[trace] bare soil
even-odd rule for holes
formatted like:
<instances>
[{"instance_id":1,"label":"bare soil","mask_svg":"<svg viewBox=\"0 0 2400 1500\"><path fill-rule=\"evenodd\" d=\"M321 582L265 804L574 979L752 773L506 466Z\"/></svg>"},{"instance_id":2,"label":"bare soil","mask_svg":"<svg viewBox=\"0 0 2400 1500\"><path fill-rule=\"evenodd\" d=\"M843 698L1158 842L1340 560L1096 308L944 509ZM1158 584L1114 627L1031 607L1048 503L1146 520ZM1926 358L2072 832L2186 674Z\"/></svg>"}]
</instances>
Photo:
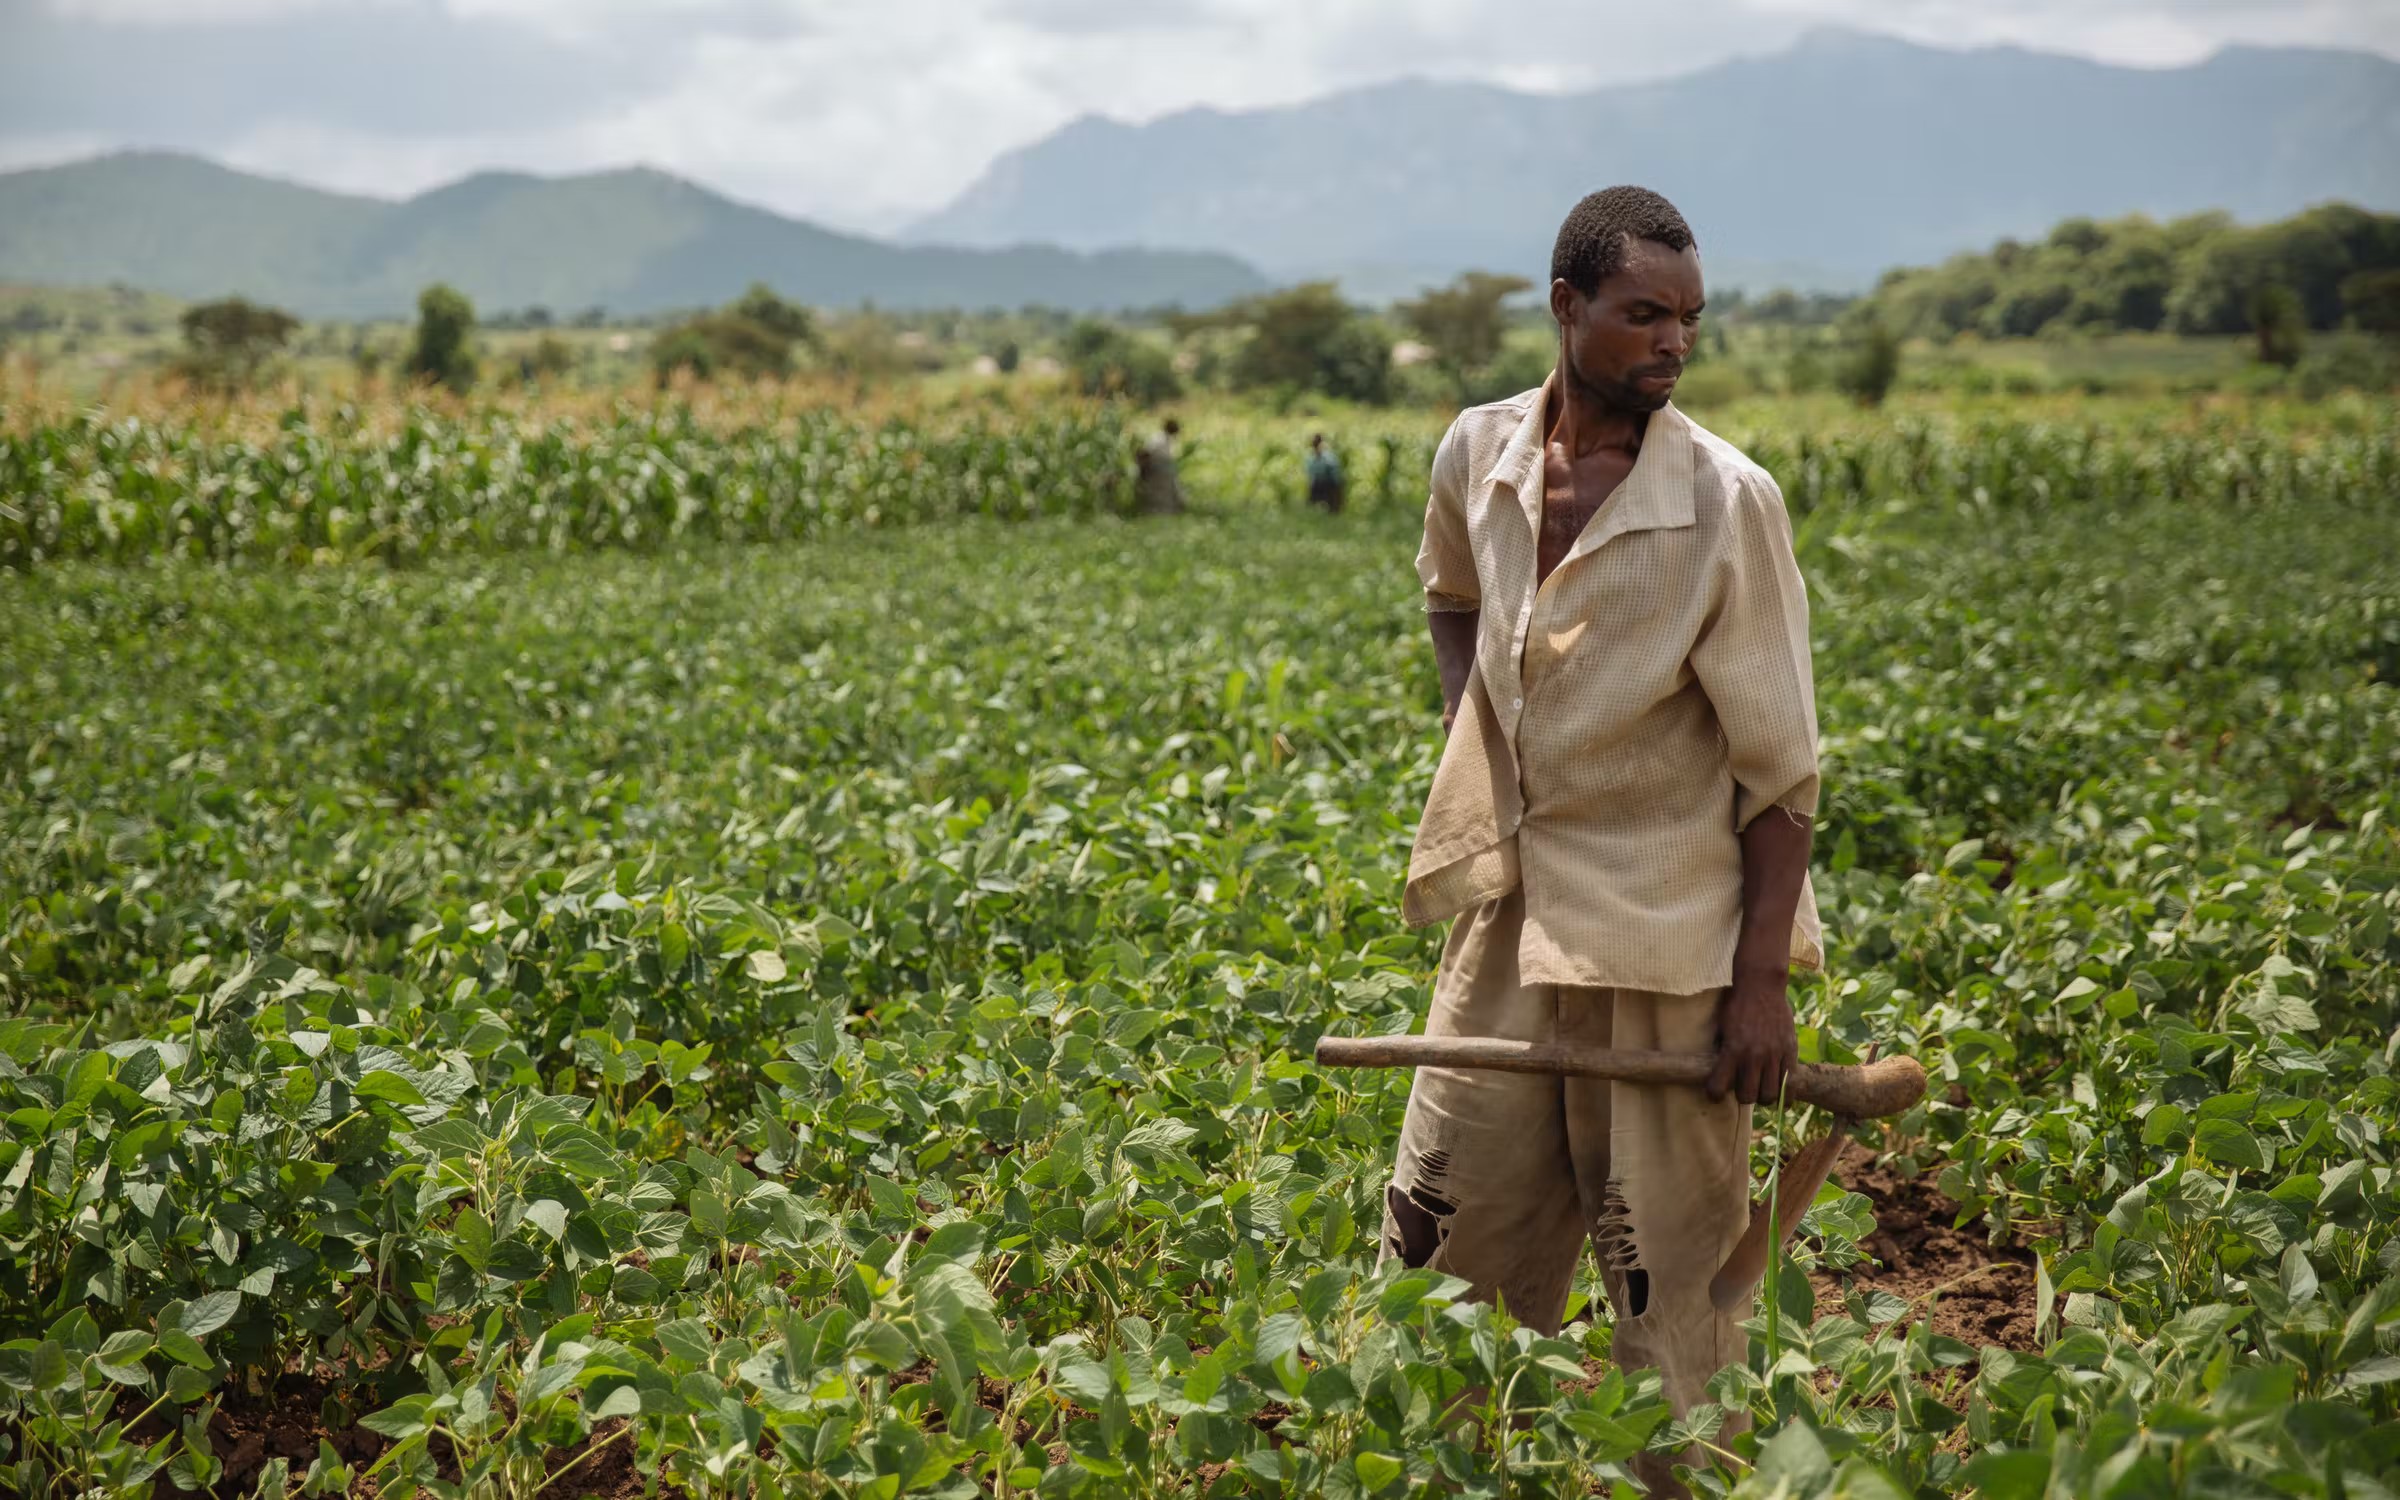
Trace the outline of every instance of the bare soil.
<instances>
[{"instance_id":1,"label":"bare soil","mask_svg":"<svg viewBox=\"0 0 2400 1500\"><path fill-rule=\"evenodd\" d=\"M572 1448L553 1450L546 1460L548 1494L556 1493L568 1500L634 1500L647 1492L647 1482L636 1467L633 1437L615 1435L626 1424L619 1418L596 1426L590 1438ZM681 1494L678 1490L669 1489L664 1494Z\"/></svg>"},{"instance_id":2,"label":"bare soil","mask_svg":"<svg viewBox=\"0 0 2400 1500\"><path fill-rule=\"evenodd\" d=\"M2012 1240L1994 1245L1979 1225L1953 1226L1961 1207L1935 1188L1932 1174L1901 1178L1878 1156L1852 1141L1837 1160L1833 1179L1872 1202L1877 1229L1864 1243L1872 1262L1815 1278L1820 1305L1841 1298L1841 1283L1882 1290L1909 1301L1918 1316L1930 1304L1932 1330L1977 1348L1988 1346L2037 1353L2034 1254Z\"/></svg>"},{"instance_id":3,"label":"bare soil","mask_svg":"<svg viewBox=\"0 0 2400 1500\"><path fill-rule=\"evenodd\" d=\"M316 1458L322 1440L359 1476L391 1447L388 1439L356 1424L327 1424L324 1414L328 1396L341 1396L354 1411L371 1411L383 1404L367 1387L341 1381L338 1372L286 1373L263 1398L227 1391L209 1425L210 1445L225 1471L215 1485L199 1493L211 1500L233 1500L253 1494L262 1471L276 1457L286 1460L294 1488ZM548 1475L566 1474L544 1491L565 1500L637 1500L647 1492L647 1482L636 1468L632 1440L617 1436L623 1421L604 1422L586 1441L552 1451L545 1460ZM455 1480L457 1468L446 1441L437 1436L430 1449L439 1471ZM153 1500L189 1500L163 1470L153 1482ZM374 1500L380 1489L379 1481L358 1477L348 1492L358 1500ZM135 1429L134 1435L149 1440L166 1434L167 1424L156 1414ZM663 1497L681 1495L670 1487Z\"/></svg>"}]
</instances>

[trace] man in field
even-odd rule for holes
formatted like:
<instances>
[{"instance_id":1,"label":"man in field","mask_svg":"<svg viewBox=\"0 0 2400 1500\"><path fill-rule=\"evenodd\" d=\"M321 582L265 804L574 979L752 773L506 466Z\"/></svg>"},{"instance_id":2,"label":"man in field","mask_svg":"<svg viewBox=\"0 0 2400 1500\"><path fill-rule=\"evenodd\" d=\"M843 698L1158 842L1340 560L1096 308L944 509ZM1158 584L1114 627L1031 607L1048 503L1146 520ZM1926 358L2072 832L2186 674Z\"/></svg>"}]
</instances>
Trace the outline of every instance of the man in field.
<instances>
[{"instance_id":1,"label":"man in field","mask_svg":"<svg viewBox=\"0 0 2400 1500\"><path fill-rule=\"evenodd\" d=\"M1744 1355L1743 1310L1716 1312L1707 1285L1748 1224L1750 1105L1774 1100L1797 1051L1787 971L1821 961L1807 871L1818 782L1807 603L1779 490L1767 473L1668 404L1703 312L1702 269L1689 226L1657 193L1621 186L1585 197L1564 220L1553 253L1549 306L1561 332L1558 365L1542 389L1462 413L1437 449L1419 567L1450 733L1411 858L1403 911L1412 925L1452 918L1427 1028L1433 1034L1718 1054L1706 1090L1474 1071L1418 1070L1388 1192L1383 1254L1458 1275L1537 1329L1558 1328L1585 1240L1593 1243L1615 1316L1614 1360L1627 1371L1656 1366L1677 1414L1702 1401L1711 1374ZM1677 1493L1668 1462L1653 1455L1644 1472L1655 1493Z\"/></svg>"},{"instance_id":2,"label":"man in field","mask_svg":"<svg viewBox=\"0 0 2400 1500\"><path fill-rule=\"evenodd\" d=\"M1304 465L1309 503L1337 515L1343 509L1346 487L1339 459L1327 444L1322 433L1312 434Z\"/></svg>"},{"instance_id":3,"label":"man in field","mask_svg":"<svg viewBox=\"0 0 2400 1500\"><path fill-rule=\"evenodd\" d=\"M1137 500L1142 514L1159 515L1180 514L1185 507L1175 450L1181 427L1176 419L1167 418L1158 431L1137 448Z\"/></svg>"}]
</instances>

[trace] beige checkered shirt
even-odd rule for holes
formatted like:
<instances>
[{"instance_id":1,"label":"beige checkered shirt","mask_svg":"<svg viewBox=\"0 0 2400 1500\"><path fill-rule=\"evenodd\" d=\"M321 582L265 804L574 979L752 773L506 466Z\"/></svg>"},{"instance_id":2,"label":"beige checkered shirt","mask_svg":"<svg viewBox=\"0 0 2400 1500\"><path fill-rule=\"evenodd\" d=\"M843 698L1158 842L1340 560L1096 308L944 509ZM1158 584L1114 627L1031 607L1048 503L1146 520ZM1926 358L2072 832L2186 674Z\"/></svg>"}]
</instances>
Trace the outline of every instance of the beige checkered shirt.
<instances>
[{"instance_id":1,"label":"beige checkered shirt","mask_svg":"<svg viewBox=\"0 0 2400 1500\"><path fill-rule=\"evenodd\" d=\"M1651 416L1637 461L1548 580L1536 589L1536 541L1543 497L1545 388L1461 413L1437 449L1419 568L1429 610L1480 610L1477 665L1437 772L1412 854L1402 909L1412 926L1445 919L1523 885L1526 912L1519 952L1522 981L1698 994L1728 984L1741 921L1741 828L1771 805L1813 816L1819 788L1806 596L1780 491L1763 469L1670 406ZM1821 933L1812 890L1804 886L1790 953L1802 968L1822 965Z\"/></svg>"}]
</instances>

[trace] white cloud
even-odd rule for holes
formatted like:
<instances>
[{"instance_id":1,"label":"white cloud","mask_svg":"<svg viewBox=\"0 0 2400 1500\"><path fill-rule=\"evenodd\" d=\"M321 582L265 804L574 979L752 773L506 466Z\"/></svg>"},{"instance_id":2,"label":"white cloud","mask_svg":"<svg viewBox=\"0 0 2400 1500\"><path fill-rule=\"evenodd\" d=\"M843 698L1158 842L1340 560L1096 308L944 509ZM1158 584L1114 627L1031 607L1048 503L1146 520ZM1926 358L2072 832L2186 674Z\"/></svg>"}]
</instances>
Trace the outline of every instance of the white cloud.
<instances>
[{"instance_id":1,"label":"white cloud","mask_svg":"<svg viewBox=\"0 0 2400 1500\"><path fill-rule=\"evenodd\" d=\"M365 192L411 192L486 166L562 172L641 162L678 172L744 199L848 227L888 230L949 200L999 154L1089 112L1140 120L1197 105L1250 109L1414 75L1558 90L1661 78L1780 46L1811 24L1843 24L1953 47L2005 41L2137 63L2184 63L2227 40L2365 45L2400 54L2400 4L2387 0L1693 0L1667 7L1568 0L1312 0L656 0L49 0L26 43L96 69L107 59L125 102L93 105L108 77L52 106L0 101L0 153L21 159L33 141L112 138L203 151L251 167ZM149 37L162 83L176 81L181 47L238 24L247 54L290 37L300 86L263 89L182 67L179 95L127 85L121 40Z\"/></svg>"},{"instance_id":2,"label":"white cloud","mask_svg":"<svg viewBox=\"0 0 2400 1500\"><path fill-rule=\"evenodd\" d=\"M2400 5L2388 0L2009 0L2006 4L1975 0L1753 0L1761 9L1891 34L1927 44L1957 48L2004 43L2071 53L2123 64L2170 67L2195 62L2228 43L2364 48L2400 56Z\"/></svg>"},{"instance_id":3,"label":"white cloud","mask_svg":"<svg viewBox=\"0 0 2400 1500\"><path fill-rule=\"evenodd\" d=\"M106 135L86 132L61 132L57 133L0 136L0 171L47 167L85 158L108 149L116 143Z\"/></svg>"},{"instance_id":4,"label":"white cloud","mask_svg":"<svg viewBox=\"0 0 2400 1500\"><path fill-rule=\"evenodd\" d=\"M523 135L391 136L302 122L275 119L247 130L212 148L208 154L232 167L337 191L380 198L404 198L494 165L529 171L578 171L594 165L579 153L555 154L555 143Z\"/></svg>"},{"instance_id":5,"label":"white cloud","mask_svg":"<svg viewBox=\"0 0 2400 1500\"><path fill-rule=\"evenodd\" d=\"M53 15L72 20L87 20L105 24L164 25L254 24L347 5L386 3L390 0L47 0L46 9Z\"/></svg>"},{"instance_id":6,"label":"white cloud","mask_svg":"<svg viewBox=\"0 0 2400 1500\"><path fill-rule=\"evenodd\" d=\"M758 39L817 30L819 6L807 0L428 0L461 18L506 21L565 42L606 45L637 35L650 40L708 36Z\"/></svg>"}]
</instances>

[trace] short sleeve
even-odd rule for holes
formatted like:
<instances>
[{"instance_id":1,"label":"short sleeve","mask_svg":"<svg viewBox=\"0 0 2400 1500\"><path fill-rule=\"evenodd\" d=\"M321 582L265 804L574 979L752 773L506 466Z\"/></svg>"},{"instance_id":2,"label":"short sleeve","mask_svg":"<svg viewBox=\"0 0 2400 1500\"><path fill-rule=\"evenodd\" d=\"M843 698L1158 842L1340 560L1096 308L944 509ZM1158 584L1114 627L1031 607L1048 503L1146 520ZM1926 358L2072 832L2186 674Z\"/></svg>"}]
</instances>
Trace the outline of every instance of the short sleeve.
<instances>
[{"instance_id":1,"label":"short sleeve","mask_svg":"<svg viewBox=\"0 0 2400 1500\"><path fill-rule=\"evenodd\" d=\"M1474 611L1480 607L1480 587L1466 521L1465 502L1468 439L1462 434L1461 422L1454 422L1438 445L1433 461L1423 540L1416 566L1425 591L1427 610L1434 612Z\"/></svg>"},{"instance_id":2,"label":"short sleeve","mask_svg":"<svg viewBox=\"0 0 2400 1500\"><path fill-rule=\"evenodd\" d=\"M1819 790L1816 723L1806 590L1797 566L1790 523L1778 488L1762 474L1744 480L1731 501L1720 567L1720 593L1692 651L1690 663L1722 727L1737 788L1736 829L1744 828L1768 806L1781 806L1803 816L1814 816Z\"/></svg>"}]
</instances>

